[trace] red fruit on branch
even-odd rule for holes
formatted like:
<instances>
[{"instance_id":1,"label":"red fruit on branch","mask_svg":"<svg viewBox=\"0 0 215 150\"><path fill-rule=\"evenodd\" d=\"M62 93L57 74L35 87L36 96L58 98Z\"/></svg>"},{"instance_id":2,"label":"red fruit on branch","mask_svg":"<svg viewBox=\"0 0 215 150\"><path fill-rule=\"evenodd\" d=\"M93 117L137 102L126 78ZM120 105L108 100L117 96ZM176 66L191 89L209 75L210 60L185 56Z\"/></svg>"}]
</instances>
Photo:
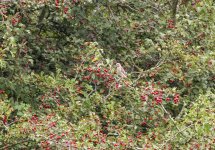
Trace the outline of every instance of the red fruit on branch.
<instances>
[{"instance_id":1,"label":"red fruit on branch","mask_svg":"<svg viewBox=\"0 0 215 150\"><path fill-rule=\"evenodd\" d=\"M169 82L172 83L175 81L172 79L170 79Z\"/></svg>"},{"instance_id":2,"label":"red fruit on branch","mask_svg":"<svg viewBox=\"0 0 215 150\"><path fill-rule=\"evenodd\" d=\"M144 120L141 124L141 126L146 126L147 124Z\"/></svg>"},{"instance_id":3,"label":"red fruit on branch","mask_svg":"<svg viewBox=\"0 0 215 150\"><path fill-rule=\"evenodd\" d=\"M49 128L56 127L56 122L52 122L49 124Z\"/></svg>"},{"instance_id":4,"label":"red fruit on branch","mask_svg":"<svg viewBox=\"0 0 215 150\"><path fill-rule=\"evenodd\" d=\"M174 99L175 100L173 100L176 105L179 101L179 94L175 94Z\"/></svg>"},{"instance_id":5,"label":"red fruit on branch","mask_svg":"<svg viewBox=\"0 0 215 150\"><path fill-rule=\"evenodd\" d=\"M64 7L64 14L67 14L69 9L68 7Z\"/></svg>"},{"instance_id":6,"label":"red fruit on branch","mask_svg":"<svg viewBox=\"0 0 215 150\"><path fill-rule=\"evenodd\" d=\"M7 123L7 117L8 116L4 115L3 120L3 124L6 125Z\"/></svg>"},{"instance_id":7,"label":"red fruit on branch","mask_svg":"<svg viewBox=\"0 0 215 150\"><path fill-rule=\"evenodd\" d=\"M0 94L2 94L6 92L4 90L0 90Z\"/></svg>"},{"instance_id":8,"label":"red fruit on branch","mask_svg":"<svg viewBox=\"0 0 215 150\"><path fill-rule=\"evenodd\" d=\"M168 24L167 28L171 29L175 28L174 23L174 21L172 20L168 20Z\"/></svg>"},{"instance_id":9,"label":"red fruit on branch","mask_svg":"<svg viewBox=\"0 0 215 150\"><path fill-rule=\"evenodd\" d=\"M55 0L55 6L57 10L59 7L59 0Z\"/></svg>"},{"instance_id":10,"label":"red fruit on branch","mask_svg":"<svg viewBox=\"0 0 215 150\"><path fill-rule=\"evenodd\" d=\"M147 101L148 97L147 95L141 95L141 100L143 101Z\"/></svg>"},{"instance_id":11,"label":"red fruit on branch","mask_svg":"<svg viewBox=\"0 0 215 150\"><path fill-rule=\"evenodd\" d=\"M104 73L105 71L107 74L108 70L109 69L104 69Z\"/></svg>"},{"instance_id":12,"label":"red fruit on branch","mask_svg":"<svg viewBox=\"0 0 215 150\"><path fill-rule=\"evenodd\" d=\"M167 96L166 101L169 102L170 100L169 96L168 98Z\"/></svg>"}]
</instances>

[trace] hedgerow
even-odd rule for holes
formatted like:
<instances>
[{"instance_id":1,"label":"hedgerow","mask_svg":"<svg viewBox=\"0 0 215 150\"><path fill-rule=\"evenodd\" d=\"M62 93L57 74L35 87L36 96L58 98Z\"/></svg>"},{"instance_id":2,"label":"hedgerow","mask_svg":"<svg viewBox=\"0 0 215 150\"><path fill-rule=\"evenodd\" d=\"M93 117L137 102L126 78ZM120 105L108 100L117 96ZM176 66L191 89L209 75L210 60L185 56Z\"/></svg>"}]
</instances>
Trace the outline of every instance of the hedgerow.
<instances>
[{"instance_id":1,"label":"hedgerow","mask_svg":"<svg viewBox=\"0 0 215 150\"><path fill-rule=\"evenodd\" d=\"M175 0L170 1L164 0L160 1L122 0L118 1L100 0L96 1L84 0L50 0L40 1L34 0L32 1L1 1L0 50L0 149L120 149L209 149L214 149L215 142L214 129L215 67L214 35L215 7L212 0L179 1Z\"/></svg>"}]
</instances>

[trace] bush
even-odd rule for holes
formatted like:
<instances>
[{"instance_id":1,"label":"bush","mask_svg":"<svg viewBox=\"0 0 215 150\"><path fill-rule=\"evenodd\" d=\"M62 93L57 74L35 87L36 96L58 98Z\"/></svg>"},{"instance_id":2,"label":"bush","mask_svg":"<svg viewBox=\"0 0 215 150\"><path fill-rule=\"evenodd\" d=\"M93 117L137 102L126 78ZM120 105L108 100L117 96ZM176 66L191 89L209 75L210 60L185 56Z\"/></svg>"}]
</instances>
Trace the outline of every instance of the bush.
<instances>
[{"instance_id":1,"label":"bush","mask_svg":"<svg viewBox=\"0 0 215 150\"><path fill-rule=\"evenodd\" d=\"M177 4L178 9L174 15L175 9L166 0L158 2L134 0L118 1L96 1L76 0L70 1L49 0L42 2L35 1L17 2L4 1L0 3L1 10L0 41L1 45L0 54L0 149L146 149L214 149L214 94L215 90L214 49L214 20L214 6L212 0L190 2ZM128 74L122 73L124 68Z\"/></svg>"}]
</instances>

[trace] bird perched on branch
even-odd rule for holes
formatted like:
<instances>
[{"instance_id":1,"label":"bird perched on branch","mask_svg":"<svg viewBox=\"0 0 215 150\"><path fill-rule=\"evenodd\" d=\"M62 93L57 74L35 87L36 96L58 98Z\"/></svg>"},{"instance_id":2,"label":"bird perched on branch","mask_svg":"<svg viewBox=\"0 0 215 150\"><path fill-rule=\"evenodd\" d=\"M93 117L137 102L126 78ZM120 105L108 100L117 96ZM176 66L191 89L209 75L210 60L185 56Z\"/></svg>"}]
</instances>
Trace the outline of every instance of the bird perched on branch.
<instances>
[{"instance_id":1,"label":"bird perched on branch","mask_svg":"<svg viewBox=\"0 0 215 150\"><path fill-rule=\"evenodd\" d=\"M122 78L127 78L127 74L123 68L120 63L116 63L117 70L116 71L117 75L118 75Z\"/></svg>"}]
</instances>

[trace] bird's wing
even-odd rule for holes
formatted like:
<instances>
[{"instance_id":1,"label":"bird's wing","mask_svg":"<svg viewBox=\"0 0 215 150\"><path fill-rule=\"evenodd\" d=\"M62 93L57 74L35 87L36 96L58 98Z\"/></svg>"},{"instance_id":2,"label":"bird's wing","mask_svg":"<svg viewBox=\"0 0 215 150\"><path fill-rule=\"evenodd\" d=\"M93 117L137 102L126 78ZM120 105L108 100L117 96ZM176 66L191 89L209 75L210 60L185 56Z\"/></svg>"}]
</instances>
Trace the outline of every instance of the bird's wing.
<instances>
[{"instance_id":1,"label":"bird's wing","mask_svg":"<svg viewBox=\"0 0 215 150\"><path fill-rule=\"evenodd\" d=\"M124 67L120 67L121 73L123 73L125 75L128 73L122 68Z\"/></svg>"}]
</instances>

